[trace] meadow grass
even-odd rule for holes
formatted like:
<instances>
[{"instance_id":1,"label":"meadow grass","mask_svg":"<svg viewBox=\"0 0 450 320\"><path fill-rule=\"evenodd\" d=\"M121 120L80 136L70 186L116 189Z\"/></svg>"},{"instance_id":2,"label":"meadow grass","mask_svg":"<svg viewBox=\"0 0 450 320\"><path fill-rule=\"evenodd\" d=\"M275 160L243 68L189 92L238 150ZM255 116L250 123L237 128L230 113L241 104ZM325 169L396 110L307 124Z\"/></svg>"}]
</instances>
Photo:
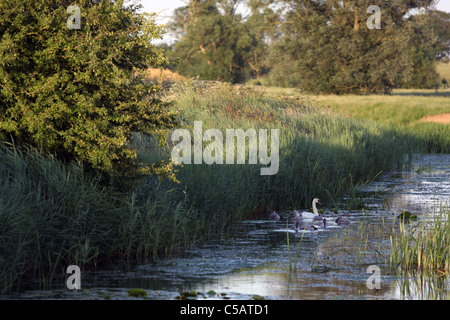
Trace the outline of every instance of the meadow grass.
<instances>
[{"instance_id":1,"label":"meadow grass","mask_svg":"<svg viewBox=\"0 0 450 320\"><path fill-rule=\"evenodd\" d=\"M348 116L367 120L371 120L386 124L397 126L404 126L413 125L422 118L426 116L444 113L450 113L449 95L443 95L436 96L428 90L416 91L418 90L396 90L392 95L388 96L377 95L359 96L338 96L334 95L314 96L310 98L318 104L328 106L333 110L344 114Z\"/></svg>"},{"instance_id":2,"label":"meadow grass","mask_svg":"<svg viewBox=\"0 0 450 320\"><path fill-rule=\"evenodd\" d=\"M422 118L450 112L450 90L440 90L437 96L434 90L398 89L394 91L392 95L367 95L363 96L351 95L323 95L319 96L309 95L304 95L296 89L272 88L267 88L267 93L275 97L295 97L309 101L314 105L327 108L331 111L352 119L358 119L371 122L386 126L386 130L390 130L399 135L407 136L414 141L407 144L415 146L417 153L450 153L450 125L430 122L420 122Z\"/></svg>"}]
</instances>

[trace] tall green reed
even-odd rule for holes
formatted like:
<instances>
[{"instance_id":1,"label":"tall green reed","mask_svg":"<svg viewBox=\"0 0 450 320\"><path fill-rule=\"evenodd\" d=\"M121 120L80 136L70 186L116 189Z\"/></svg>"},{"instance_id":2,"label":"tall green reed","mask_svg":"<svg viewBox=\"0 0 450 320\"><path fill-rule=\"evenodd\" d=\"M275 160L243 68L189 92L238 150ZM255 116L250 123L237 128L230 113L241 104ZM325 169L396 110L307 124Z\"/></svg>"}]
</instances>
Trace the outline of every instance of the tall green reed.
<instances>
[{"instance_id":1,"label":"tall green reed","mask_svg":"<svg viewBox=\"0 0 450 320\"><path fill-rule=\"evenodd\" d=\"M275 176L260 176L258 172L260 165L188 165L178 168L177 176L182 184L173 187L185 190L190 204L209 212L218 212L231 217L239 217L246 213L273 208L303 207L309 206L311 199L317 196L324 200L334 201L342 196L351 185L359 184L372 179L381 171L385 171L404 165L404 154L409 151L402 137L380 125L342 117L323 108L317 108L301 100L275 98L241 87L226 86L209 90L186 85L172 96L176 105L181 111L180 116L181 126L191 130L194 121L202 121L203 129L215 128L224 132L227 129L269 129L276 128L280 130L280 168ZM170 146L166 150L166 160L170 155ZM145 160L146 154L144 149L142 154Z\"/></svg>"},{"instance_id":2,"label":"tall green reed","mask_svg":"<svg viewBox=\"0 0 450 320\"><path fill-rule=\"evenodd\" d=\"M54 281L57 274L64 273L67 266L75 264L84 269L92 269L114 263L117 259L143 263L159 257L168 257L193 243L204 234L208 227L205 222L200 223L195 209L186 207L182 201L176 201L167 190L152 189L151 197L145 200L137 201L135 194L124 194L99 184L100 178L87 177L79 164L63 164L51 156L45 155L31 148L19 148L5 144L0 144L0 292L9 292L23 288L29 284L39 282L41 288L48 288Z\"/></svg>"},{"instance_id":3,"label":"tall green reed","mask_svg":"<svg viewBox=\"0 0 450 320\"><path fill-rule=\"evenodd\" d=\"M449 273L450 262L450 214L449 205L441 203L438 209L426 214L424 219L418 222L408 221L401 221L399 225L399 229L397 233L390 238L391 244L390 264L392 269L402 272L410 272L412 271L424 274L432 274L438 272L445 274Z\"/></svg>"}]
</instances>

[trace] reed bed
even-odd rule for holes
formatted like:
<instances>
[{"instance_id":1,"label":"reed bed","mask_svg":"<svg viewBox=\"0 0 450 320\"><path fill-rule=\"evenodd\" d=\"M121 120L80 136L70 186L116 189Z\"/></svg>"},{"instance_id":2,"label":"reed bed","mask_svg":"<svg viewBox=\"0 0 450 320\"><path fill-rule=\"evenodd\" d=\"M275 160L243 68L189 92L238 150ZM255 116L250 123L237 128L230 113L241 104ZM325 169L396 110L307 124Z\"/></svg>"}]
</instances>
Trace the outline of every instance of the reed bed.
<instances>
[{"instance_id":1,"label":"reed bed","mask_svg":"<svg viewBox=\"0 0 450 320\"><path fill-rule=\"evenodd\" d=\"M295 98L273 97L243 86L230 86L224 85L210 89L187 83L176 89L172 96L180 112L181 126L191 130L194 121L202 121L203 130L214 128L223 132L227 129L280 129L280 168L275 176L260 176L259 171L260 165L186 165L178 168L177 177L182 184L173 187L185 191L189 202L197 207L210 212L220 211L223 216L235 216L239 218L244 214L263 210L308 207L312 198L318 197L331 203L340 200L349 187L370 180L381 172L404 166L404 154L408 154L410 147L407 136L398 134L380 125L359 120L349 119L323 108L319 108L304 100ZM146 147L138 147L145 161L154 146L146 144ZM167 146L165 159L167 159L172 146ZM164 153L160 153L160 157L164 160ZM154 161L153 157L146 161Z\"/></svg>"},{"instance_id":2,"label":"reed bed","mask_svg":"<svg viewBox=\"0 0 450 320\"><path fill-rule=\"evenodd\" d=\"M420 274L431 275L447 275L450 270L450 210L448 204L441 204L438 209L426 214L423 219L418 222L404 221L400 223L398 232L391 236L390 264L392 269L405 273L416 272Z\"/></svg>"},{"instance_id":3,"label":"reed bed","mask_svg":"<svg viewBox=\"0 0 450 320\"><path fill-rule=\"evenodd\" d=\"M2 143L0 149L0 291L4 293L25 288L32 282L38 282L41 288L47 288L54 282L56 274L65 273L65 267L74 264L80 266L83 270L105 266L118 261L143 262L162 257L169 257L193 242L204 233L198 222L192 223L198 217L194 209L184 207L182 202L175 202L167 191L159 193L155 192L148 200L138 204L134 192L130 195L119 193L112 189L99 184L99 178L87 177L79 164L64 165L54 158L29 148L18 148Z\"/></svg>"}]
</instances>

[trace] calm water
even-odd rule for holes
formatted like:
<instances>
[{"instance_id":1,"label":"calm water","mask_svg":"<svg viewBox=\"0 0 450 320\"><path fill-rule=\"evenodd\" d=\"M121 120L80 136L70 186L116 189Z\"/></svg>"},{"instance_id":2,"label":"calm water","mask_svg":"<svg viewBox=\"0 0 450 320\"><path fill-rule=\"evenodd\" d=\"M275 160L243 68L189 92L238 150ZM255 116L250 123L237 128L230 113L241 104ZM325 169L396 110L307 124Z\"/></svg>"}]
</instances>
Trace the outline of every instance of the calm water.
<instances>
[{"instance_id":1,"label":"calm water","mask_svg":"<svg viewBox=\"0 0 450 320\"><path fill-rule=\"evenodd\" d=\"M325 216L332 222L338 215L345 216L353 223L348 227L329 226L327 230L294 234L290 229L292 224L286 220L294 217L290 214L282 213L280 221L259 220L245 221L236 225L226 239L195 247L188 251L184 258L159 262L151 265L144 265L130 271L112 270L82 275L82 289L74 292L61 288L49 291L29 291L22 294L18 298L37 299L130 299L126 290L133 288L145 288L149 299L175 299L181 292L200 291L198 299L251 299L255 294L268 299L415 299L445 298L445 294L436 297L434 286L438 286L444 294L449 288L448 281L442 277L425 283L420 283L413 277L398 277L390 272L388 265L389 259L389 239L396 221L396 215L405 210L418 214L421 218L441 203L450 203L450 155L426 155L414 161L413 170L406 172L394 172L381 176L374 182L361 188L361 192L371 197L370 208L365 211L340 211L336 215L327 209L327 203L321 206L325 211ZM381 280L380 289L369 289L367 282L372 273L368 273L368 266L379 266Z\"/></svg>"}]
</instances>

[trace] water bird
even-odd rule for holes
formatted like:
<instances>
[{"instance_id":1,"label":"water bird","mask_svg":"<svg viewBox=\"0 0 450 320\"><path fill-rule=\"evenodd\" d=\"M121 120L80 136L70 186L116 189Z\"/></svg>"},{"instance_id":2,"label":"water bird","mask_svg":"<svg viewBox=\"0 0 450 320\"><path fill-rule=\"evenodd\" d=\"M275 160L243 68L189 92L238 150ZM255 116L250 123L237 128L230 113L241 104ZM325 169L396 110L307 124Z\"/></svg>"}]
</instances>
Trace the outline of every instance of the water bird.
<instances>
[{"instance_id":1,"label":"water bird","mask_svg":"<svg viewBox=\"0 0 450 320\"><path fill-rule=\"evenodd\" d=\"M297 233L303 226L303 219L302 215L298 211L294 210L295 214L294 221L294 229Z\"/></svg>"},{"instance_id":2,"label":"water bird","mask_svg":"<svg viewBox=\"0 0 450 320\"><path fill-rule=\"evenodd\" d=\"M280 220L280 217L274 210L269 216L270 219L276 221Z\"/></svg>"},{"instance_id":3,"label":"water bird","mask_svg":"<svg viewBox=\"0 0 450 320\"><path fill-rule=\"evenodd\" d=\"M317 227L311 224L312 225L308 225L305 229L305 230L312 231L317 231L318 229Z\"/></svg>"},{"instance_id":4,"label":"water bird","mask_svg":"<svg viewBox=\"0 0 450 320\"><path fill-rule=\"evenodd\" d=\"M316 205L318 202L320 205L320 202L318 198L314 198L312 202L312 205L313 213L309 212L302 212L301 215L303 218L308 219L317 219L314 221L321 221L322 219L321 215L319 215Z\"/></svg>"},{"instance_id":5,"label":"water bird","mask_svg":"<svg viewBox=\"0 0 450 320\"><path fill-rule=\"evenodd\" d=\"M321 222L321 226L323 229L327 229L327 219L325 218L323 218Z\"/></svg>"},{"instance_id":6,"label":"water bird","mask_svg":"<svg viewBox=\"0 0 450 320\"><path fill-rule=\"evenodd\" d=\"M352 223L350 221L344 218L340 217L338 217L335 221L338 226L348 226Z\"/></svg>"},{"instance_id":7,"label":"water bird","mask_svg":"<svg viewBox=\"0 0 450 320\"><path fill-rule=\"evenodd\" d=\"M313 218L313 222L318 222L322 223L324 218L323 218L321 214L319 213L318 215Z\"/></svg>"}]
</instances>

